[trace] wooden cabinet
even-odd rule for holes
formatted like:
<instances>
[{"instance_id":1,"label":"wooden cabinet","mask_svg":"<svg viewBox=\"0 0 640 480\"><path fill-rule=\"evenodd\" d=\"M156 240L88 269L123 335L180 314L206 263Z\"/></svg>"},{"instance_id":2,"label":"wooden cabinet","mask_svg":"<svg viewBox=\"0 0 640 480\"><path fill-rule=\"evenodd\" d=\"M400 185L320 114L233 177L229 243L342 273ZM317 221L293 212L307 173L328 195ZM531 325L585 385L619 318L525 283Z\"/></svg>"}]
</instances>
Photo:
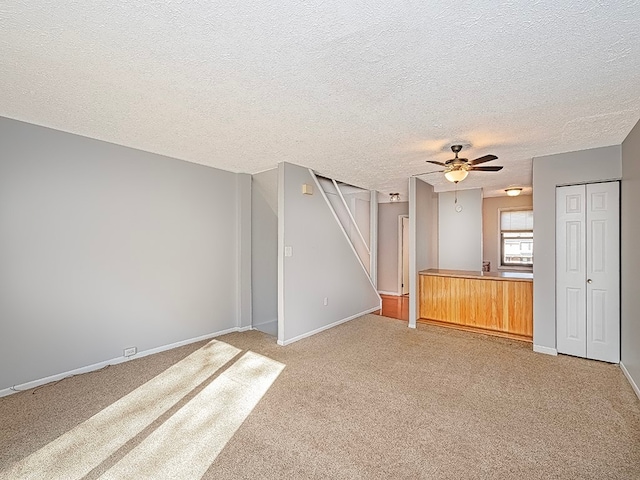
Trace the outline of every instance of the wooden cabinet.
<instances>
[{"instance_id":1,"label":"wooden cabinet","mask_svg":"<svg viewBox=\"0 0 640 480\"><path fill-rule=\"evenodd\" d=\"M531 274L506 274L479 272L469 272L442 270L429 270L420 272L419 293L419 314L421 322L441 325L523 340L532 341L533 309L533 283Z\"/></svg>"}]
</instances>

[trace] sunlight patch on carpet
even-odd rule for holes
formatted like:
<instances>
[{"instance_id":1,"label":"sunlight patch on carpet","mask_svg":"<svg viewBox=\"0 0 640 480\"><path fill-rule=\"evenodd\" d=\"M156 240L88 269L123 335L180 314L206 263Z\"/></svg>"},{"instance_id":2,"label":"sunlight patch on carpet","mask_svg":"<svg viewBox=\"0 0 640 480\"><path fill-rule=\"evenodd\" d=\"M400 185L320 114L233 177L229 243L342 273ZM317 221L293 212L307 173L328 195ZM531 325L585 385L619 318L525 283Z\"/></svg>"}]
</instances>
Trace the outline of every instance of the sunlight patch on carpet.
<instances>
[{"instance_id":1,"label":"sunlight patch on carpet","mask_svg":"<svg viewBox=\"0 0 640 480\"><path fill-rule=\"evenodd\" d=\"M67 480L80 479L105 460L152 423L189 393L237 355L240 350L223 342L213 340L204 346L93 416L14 465L0 473L0 479L31 479L58 478Z\"/></svg>"},{"instance_id":2,"label":"sunlight patch on carpet","mask_svg":"<svg viewBox=\"0 0 640 480\"><path fill-rule=\"evenodd\" d=\"M128 478L169 479L196 479L201 478L230 439L245 420L285 367L283 364L252 352L247 352L237 361L160 426L102 476L103 480Z\"/></svg>"}]
</instances>

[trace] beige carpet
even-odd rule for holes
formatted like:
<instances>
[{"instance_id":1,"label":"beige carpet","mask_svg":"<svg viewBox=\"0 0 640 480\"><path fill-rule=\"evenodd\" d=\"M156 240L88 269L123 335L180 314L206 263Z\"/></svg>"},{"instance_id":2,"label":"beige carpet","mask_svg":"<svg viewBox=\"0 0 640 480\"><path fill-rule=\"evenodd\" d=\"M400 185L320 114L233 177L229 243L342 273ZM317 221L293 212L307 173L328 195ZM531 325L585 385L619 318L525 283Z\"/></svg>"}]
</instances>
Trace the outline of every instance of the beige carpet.
<instances>
[{"instance_id":1,"label":"beige carpet","mask_svg":"<svg viewBox=\"0 0 640 480\"><path fill-rule=\"evenodd\" d=\"M640 402L617 366L564 356L553 357L532 353L530 344L427 326L410 331L404 322L368 315L286 347L276 346L274 338L255 331L217 337L242 352L137 433L130 431L116 450L93 467L84 478L190 478L181 464L189 454L214 459L202 478L213 479L311 478L540 479L640 479ZM149 388L147 382L207 344L202 342L48 385L0 399L0 472L8 472L27 457L36 458L42 450L75 427L82 428L88 419L140 388ZM258 376L226 382L239 387L230 394L216 394L216 385L248 350L285 365L250 406L244 400ZM225 436L214 433L218 423L206 415L210 408L226 412L220 418L239 416L228 406L238 404L250 412L217 456L213 444ZM141 470L140 455L152 438L170 427L178 439L154 454L164 466ZM53 460L44 456L31 472L52 479ZM197 406L206 422L187 428ZM182 451L197 444L196 454ZM135 453L136 462L126 462Z\"/></svg>"}]
</instances>

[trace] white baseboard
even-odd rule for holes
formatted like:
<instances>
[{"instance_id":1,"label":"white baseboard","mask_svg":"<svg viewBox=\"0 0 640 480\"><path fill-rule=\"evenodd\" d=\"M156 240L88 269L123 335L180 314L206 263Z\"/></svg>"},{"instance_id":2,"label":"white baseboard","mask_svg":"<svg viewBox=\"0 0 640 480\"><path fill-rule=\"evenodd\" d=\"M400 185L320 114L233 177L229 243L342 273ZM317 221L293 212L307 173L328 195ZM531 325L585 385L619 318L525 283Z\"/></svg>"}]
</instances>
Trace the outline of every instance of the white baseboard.
<instances>
[{"instance_id":1,"label":"white baseboard","mask_svg":"<svg viewBox=\"0 0 640 480\"><path fill-rule=\"evenodd\" d=\"M243 332L252 330L254 328L251 326L247 326L243 327L238 327L235 331L239 332ZM229 333L231 333L230 331Z\"/></svg>"},{"instance_id":2,"label":"white baseboard","mask_svg":"<svg viewBox=\"0 0 640 480\"><path fill-rule=\"evenodd\" d=\"M378 290L378 294L382 294L392 296L402 296L401 294L397 292L393 292Z\"/></svg>"},{"instance_id":3,"label":"white baseboard","mask_svg":"<svg viewBox=\"0 0 640 480\"><path fill-rule=\"evenodd\" d=\"M256 329L256 327L262 327L260 326L270 325L278 322L277 317L276 319L264 322L258 323L254 323L253 325L253 329Z\"/></svg>"},{"instance_id":4,"label":"white baseboard","mask_svg":"<svg viewBox=\"0 0 640 480\"><path fill-rule=\"evenodd\" d=\"M268 335L273 336L277 338L278 332L278 320L276 319L270 321L253 324L253 330L259 331Z\"/></svg>"},{"instance_id":5,"label":"white baseboard","mask_svg":"<svg viewBox=\"0 0 640 480\"><path fill-rule=\"evenodd\" d=\"M284 342L279 340L277 341L278 345L283 346L288 345L297 341L311 336L341 324L370 313L380 310L381 306L378 306L359 313L340 320L312 331L306 333L285 341Z\"/></svg>"},{"instance_id":6,"label":"white baseboard","mask_svg":"<svg viewBox=\"0 0 640 480\"><path fill-rule=\"evenodd\" d=\"M75 369L24 383L0 390L0 398L20 391L32 389L45 384L63 379L70 376L82 374L101 369L108 365L114 365L168 350L190 344L209 339L230 333L249 330L251 327L234 327L232 328L169 344L139 352L129 357L118 357Z\"/></svg>"},{"instance_id":7,"label":"white baseboard","mask_svg":"<svg viewBox=\"0 0 640 480\"><path fill-rule=\"evenodd\" d=\"M539 353L555 356L557 356L558 353L556 348L552 348L533 344L533 351Z\"/></svg>"},{"instance_id":8,"label":"white baseboard","mask_svg":"<svg viewBox=\"0 0 640 480\"><path fill-rule=\"evenodd\" d=\"M637 385L625 366L624 365L621 360L620 364L619 365L623 373L631 385L632 388L639 399L640 399L640 387Z\"/></svg>"}]
</instances>

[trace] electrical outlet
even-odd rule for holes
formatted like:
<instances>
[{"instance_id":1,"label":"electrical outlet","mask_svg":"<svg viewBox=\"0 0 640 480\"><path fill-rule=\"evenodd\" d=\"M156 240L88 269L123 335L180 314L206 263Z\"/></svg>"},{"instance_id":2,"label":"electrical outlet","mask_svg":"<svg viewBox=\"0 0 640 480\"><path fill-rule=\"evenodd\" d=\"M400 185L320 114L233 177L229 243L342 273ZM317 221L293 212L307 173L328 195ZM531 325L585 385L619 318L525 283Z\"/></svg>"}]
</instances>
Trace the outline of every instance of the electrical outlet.
<instances>
[{"instance_id":1,"label":"electrical outlet","mask_svg":"<svg viewBox=\"0 0 640 480\"><path fill-rule=\"evenodd\" d=\"M124 348L123 355L125 357L129 357L135 355L137 352L137 348L135 347Z\"/></svg>"}]
</instances>

